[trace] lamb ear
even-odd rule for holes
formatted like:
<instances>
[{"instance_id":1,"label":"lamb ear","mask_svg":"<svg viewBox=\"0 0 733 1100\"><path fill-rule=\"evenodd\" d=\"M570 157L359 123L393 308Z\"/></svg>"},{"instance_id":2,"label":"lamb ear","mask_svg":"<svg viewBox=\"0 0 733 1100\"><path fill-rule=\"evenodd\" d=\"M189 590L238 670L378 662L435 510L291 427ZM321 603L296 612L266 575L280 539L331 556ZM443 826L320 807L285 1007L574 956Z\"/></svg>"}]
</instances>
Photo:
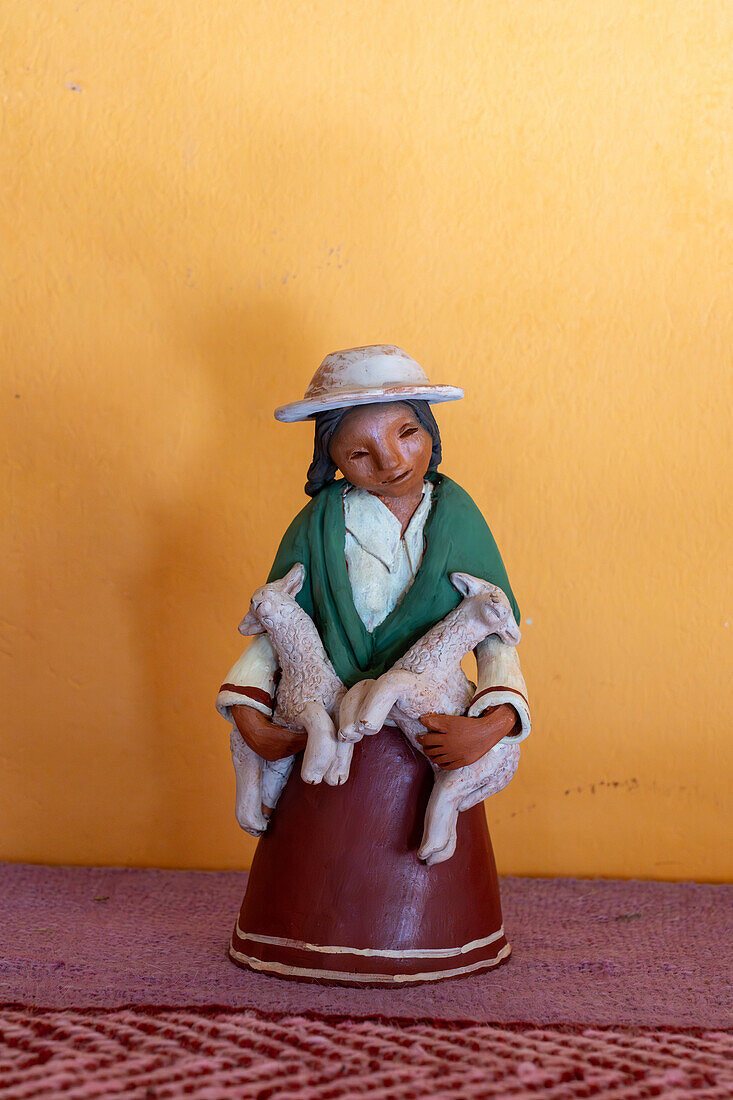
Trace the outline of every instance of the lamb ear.
<instances>
[{"instance_id":1,"label":"lamb ear","mask_svg":"<svg viewBox=\"0 0 733 1100\"><path fill-rule=\"evenodd\" d=\"M294 597L301 591L305 577L305 569L302 563L296 563L279 583L283 592Z\"/></svg>"},{"instance_id":2,"label":"lamb ear","mask_svg":"<svg viewBox=\"0 0 733 1100\"><path fill-rule=\"evenodd\" d=\"M451 584L465 597L469 597L477 595L484 590L485 582L469 574L461 572L453 572L450 575Z\"/></svg>"}]
</instances>

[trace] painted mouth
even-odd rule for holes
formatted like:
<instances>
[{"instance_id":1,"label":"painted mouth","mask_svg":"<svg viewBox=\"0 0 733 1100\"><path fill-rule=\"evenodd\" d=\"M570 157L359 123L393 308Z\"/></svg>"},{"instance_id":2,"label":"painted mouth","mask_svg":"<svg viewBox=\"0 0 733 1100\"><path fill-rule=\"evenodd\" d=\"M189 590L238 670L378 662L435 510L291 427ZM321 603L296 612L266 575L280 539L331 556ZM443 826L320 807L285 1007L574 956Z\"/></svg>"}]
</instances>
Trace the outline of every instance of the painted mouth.
<instances>
[{"instance_id":1,"label":"painted mouth","mask_svg":"<svg viewBox=\"0 0 733 1100\"><path fill-rule=\"evenodd\" d=\"M384 481L383 484L386 485L393 485L401 482L412 474L412 469L408 469L408 470L391 478Z\"/></svg>"}]
</instances>

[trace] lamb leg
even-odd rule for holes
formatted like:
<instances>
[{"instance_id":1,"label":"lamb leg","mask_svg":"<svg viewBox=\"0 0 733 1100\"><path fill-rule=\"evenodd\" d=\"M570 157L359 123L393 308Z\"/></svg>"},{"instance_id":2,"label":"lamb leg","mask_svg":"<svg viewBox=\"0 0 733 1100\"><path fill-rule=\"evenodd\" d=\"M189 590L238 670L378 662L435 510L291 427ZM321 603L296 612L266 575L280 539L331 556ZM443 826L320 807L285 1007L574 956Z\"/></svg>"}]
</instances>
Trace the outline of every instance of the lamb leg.
<instances>
[{"instance_id":1,"label":"lamb leg","mask_svg":"<svg viewBox=\"0 0 733 1100\"><path fill-rule=\"evenodd\" d=\"M329 785L336 786L344 783L348 779L351 761L353 753L353 743L338 741L334 759L324 776L324 781Z\"/></svg>"},{"instance_id":2,"label":"lamb leg","mask_svg":"<svg viewBox=\"0 0 733 1100\"><path fill-rule=\"evenodd\" d=\"M351 687L342 700L339 709L339 724L338 737L339 741L356 742L362 740L363 732L358 726L357 721L362 705L374 683L372 680L362 680Z\"/></svg>"},{"instance_id":3,"label":"lamb leg","mask_svg":"<svg viewBox=\"0 0 733 1100\"><path fill-rule=\"evenodd\" d=\"M390 670L375 681L368 692L358 713L356 725L364 734L372 734L378 732L385 723L396 701L402 696L409 696L412 690L418 682L416 674L403 670Z\"/></svg>"},{"instance_id":4,"label":"lamb leg","mask_svg":"<svg viewBox=\"0 0 733 1100\"><path fill-rule=\"evenodd\" d=\"M236 780L235 809L236 820L243 830L256 837L260 837L267 827L267 820L261 811L263 760L248 747L237 729L233 726L230 737L230 745Z\"/></svg>"},{"instance_id":5,"label":"lamb leg","mask_svg":"<svg viewBox=\"0 0 733 1100\"><path fill-rule=\"evenodd\" d=\"M275 761L264 761L261 787L262 791L262 802L271 812L276 805L290 775L296 757L291 756Z\"/></svg>"},{"instance_id":6,"label":"lamb leg","mask_svg":"<svg viewBox=\"0 0 733 1100\"><path fill-rule=\"evenodd\" d=\"M315 784L322 782L334 762L338 745L335 726L323 704L311 701L297 717L307 732L307 742L301 768L301 777L306 783Z\"/></svg>"},{"instance_id":7,"label":"lamb leg","mask_svg":"<svg viewBox=\"0 0 733 1100\"><path fill-rule=\"evenodd\" d=\"M457 838L458 804L461 792L459 780L453 779L459 773L443 771L437 774L432 792L426 810L423 837L417 856L429 866L448 860L455 853Z\"/></svg>"}]
</instances>

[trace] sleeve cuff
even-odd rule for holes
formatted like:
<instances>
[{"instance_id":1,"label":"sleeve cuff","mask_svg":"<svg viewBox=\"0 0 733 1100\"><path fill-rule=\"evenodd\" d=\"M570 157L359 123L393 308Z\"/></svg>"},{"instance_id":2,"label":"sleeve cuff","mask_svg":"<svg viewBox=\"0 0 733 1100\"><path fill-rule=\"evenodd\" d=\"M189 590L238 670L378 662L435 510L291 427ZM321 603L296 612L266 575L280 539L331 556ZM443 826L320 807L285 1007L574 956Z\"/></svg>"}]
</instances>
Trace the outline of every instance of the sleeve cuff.
<instances>
[{"instance_id":1,"label":"sleeve cuff","mask_svg":"<svg viewBox=\"0 0 733 1100\"><path fill-rule=\"evenodd\" d=\"M226 719L232 722L230 708L235 705L248 705L259 711L268 717L272 717L274 706L274 701L267 691L261 688L235 685L231 683L224 683L221 687L216 700L216 707L219 713Z\"/></svg>"},{"instance_id":2,"label":"sleeve cuff","mask_svg":"<svg viewBox=\"0 0 733 1100\"><path fill-rule=\"evenodd\" d=\"M528 701L522 692L515 689L503 686L493 686L478 692L474 697L467 712L468 717L477 717L490 707L506 703L512 705L518 713L521 725L519 733L502 738L503 743L517 744L526 739L531 730L531 719Z\"/></svg>"}]
</instances>

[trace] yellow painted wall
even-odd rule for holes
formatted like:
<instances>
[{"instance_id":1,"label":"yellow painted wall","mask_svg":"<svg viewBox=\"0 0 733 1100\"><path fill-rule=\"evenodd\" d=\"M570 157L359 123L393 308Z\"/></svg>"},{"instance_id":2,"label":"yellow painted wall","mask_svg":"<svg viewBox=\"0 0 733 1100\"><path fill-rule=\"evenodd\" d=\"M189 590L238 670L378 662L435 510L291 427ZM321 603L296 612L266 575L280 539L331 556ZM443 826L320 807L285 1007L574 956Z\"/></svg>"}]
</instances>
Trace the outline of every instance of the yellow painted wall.
<instances>
[{"instance_id":1,"label":"yellow painted wall","mask_svg":"<svg viewBox=\"0 0 733 1100\"><path fill-rule=\"evenodd\" d=\"M210 867L246 866L253 844L235 826L227 728L212 709L217 685L240 649L236 627L288 521L302 505L311 428L276 424L271 408L299 395L325 352L383 340L405 346L435 379L464 384L470 400L439 409L448 473L469 490L493 526L526 618L521 653L536 721L517 780L488 806L499 863L503 872L720 879L730 875L731 700L728 476L730 419L733 10L727 0L465 0L133 2L4 0L0 5L2 52L2 269L5 544L3 581L0 857L15 860Z\"/></svg>"}]
</instances>

